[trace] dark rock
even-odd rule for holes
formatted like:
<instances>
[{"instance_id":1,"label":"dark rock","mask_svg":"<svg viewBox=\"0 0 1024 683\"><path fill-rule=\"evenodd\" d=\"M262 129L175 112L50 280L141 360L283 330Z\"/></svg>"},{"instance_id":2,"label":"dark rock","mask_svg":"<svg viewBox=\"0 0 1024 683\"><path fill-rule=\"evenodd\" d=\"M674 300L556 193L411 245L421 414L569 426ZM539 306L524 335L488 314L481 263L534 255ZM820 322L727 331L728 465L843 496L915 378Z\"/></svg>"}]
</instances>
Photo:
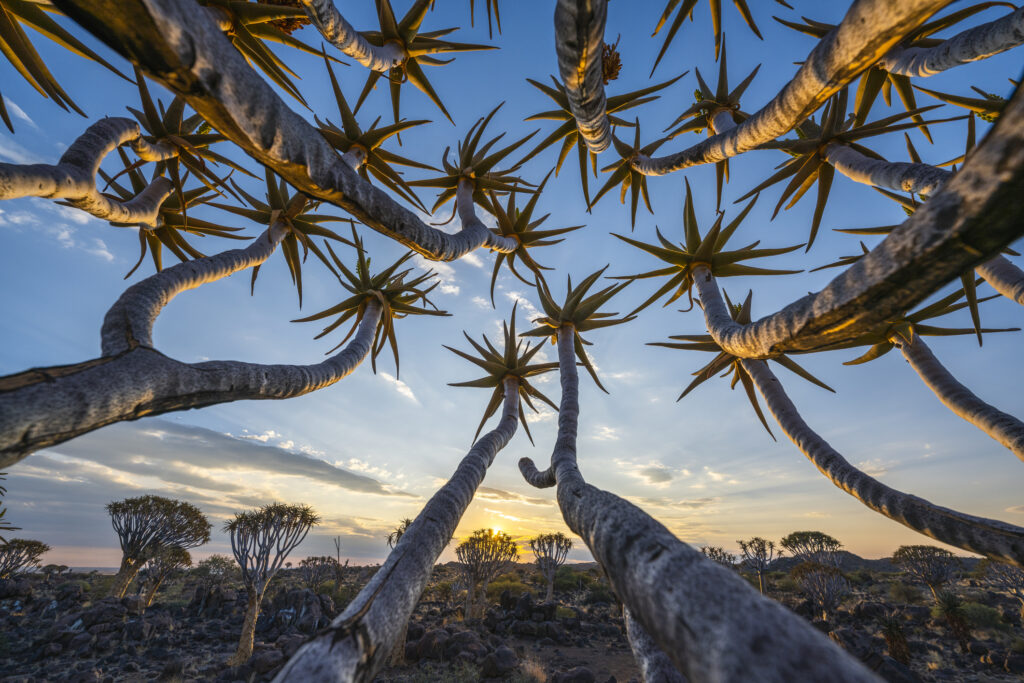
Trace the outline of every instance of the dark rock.
<instances>
[{"instance_id":1,"label":"dark rock","mask_svg":"<svg viewBox=\"0 0 1024 683\"><path fill-rule=\"evenodd\" d=\"M512 596L511 591L508 588L501 593L499 600L499 605L503 611L511 611L515 609L516 605L516 598Z\"/></svg>"},{"instance_id":2,"label":"dark rock","mask_svg":"<svg viewBox=\"0 0 1024 683\"><path fill-rule=\"evenodd\" d=\"M32 594L32 582L27 579L0 579L0 599L30 598Z\"/></svg>"},{"instance_id":3,"label":"dark rock","mask_svg":"<svg viewBox=\"0 0 1024 683\"><path fill-rule=\"evenodd\" d=\"M463 631L452 635L445 643L444 654L444 660L454 660L465 654L474 662L487 656L487 648L481 641L479 637L475 632L469 631Z\"/></svg>"},{"instance_id":4,"label":"dark rock","mask_svg":"<svg viewBox=\"0 0 1024 683\"><path fill-rule=\"evenodd\" d=\"M889 612L889 608L885 604L876 602L870 602L864 601L855 605L852 612L854 617L861 620L870 621L874 621L884 616Z\"/></svg>"},{"instance_id":5,"label":"dark rock","mask_svg":"<svg viewBox=\"0 0 1024 683\"><path fill-rule=\"evenodd\" d=\"M904 617L907 621L916 622L924 622L930 619L931 611L929 607L921 605L907 605L901 610Z\"/></svg>"},{"instance_id":6,"label":"dark rock","mask_svg":"<svg viewBox=\"0 0 1024 683\"><path fill-rule=\"evenodd\" d=\"M921 679L909 668L891 657L876 652L871 654L863 660L866 665L873 670L888 683L921 683Z\"/></svg>"},{"instance_id":7,"label":"dark rock","mask_svg":"<svg viewBox=\"0 0 1024 683\"><path fill-rule=\"evenodd\" d=\"M407 627L406 638L407 642L410 641L419 640L424 634L426 630L422 624L415 622L410 622Z\"/></svg>"},{"instance_id":8,"label":"dark rock","mask_svg":"<svg viewBox=\"0 0 1024 683\"><path fill-rule=\"evenodd\" d=\"M258 673L263 673L271 670L284 663L284 655L279 651L274 648L269 650L265 650L256 654L249 660L248 664L252 670Z\"/></svg>"},{"instance_id":9,"label":"dark rock","mask_svg":"<svg viewBox=\"0 0 1024 683\"><path fill-rule=\"evenodd\" d=\"M558 606L558 603L552 601L539 604L534 607L534 613L539 612L543 615L541 621L551 621L555 620Z\"/></svg>"},{"instance_id":10,"label":"dark rock","mask_svg":"<svg viewBox=\"0 0 1024 683\"><path fill-rule=\"evenodd\" d=\"M154 628L153 624L145 619L140 618L128 622L124 628L124 638L129 640L140 641L148 640L152 636Z\"/></svg>"},{"instance_id":11,"label":"dark rock","mask_svg":"<svg viewBox=\"0 0 1024 683\"><path fill-rule=\"evenodd\" d=\"M290 659L306 640L305 636L297 634L287 634L278 638L275 643L276 648L280 650L286 659Z\"/></svg>"},{"instance_id":12,"label":"dark rock","mask_svg":"<svg viewBox=\"0 0 1024 683\"><path fill-rule=\"evenodd\" d=\"M74 635L67 644L66 649L71 652L81 652L90 648L95 638L94 634L86 633L79 633Z\"/></svg>"},{"instance_id":13,"label":"dark rock","mask_svg":"<svg viewBox=\"0 0 1024 683\"><path fill-rule=\"evenodd\" d=\"M555 674L552 679L552 683L595 683L596 679L592 671L586 667L579 666L562 673Z\"/></svg>"},{"instance_id":14,"label":"dark rock","mask_svg":"<svg viewBox=\"0 0 1024 683\"><path fill-rule=\"evenodd\" d=\"M442 629L435 629L426 632L422 638L417 642L417 659L428 659L441 660L444 654L445 646L447 642L451 637L448 632Z\"/></svg>"},{"instance_id":15,"label":"dark rock","mask_svg":"<svg viewBox=\"0 0 1024 683\"><path fill-rule=\"evenodd\" d=\"M971 641L968 646L968 650L971 654L978 655L985 655L988 651L988 647L982 643L978 641Z\"/></svg>"},{"instance_id":16,"label":"dark rock","mask_svg":"<svg viewBox=\"0 0 1024 683\"><path fill-rule=\"evenodd\" d=\"M537 625L531 621L514 621L511 625L510 630L513 634L523 636L536 636L537 632Z\"/></svg>"},{"instance_id":17,"label":"dark rock","mask_svg":"<svg viewBox=\"0 0 1024 683\"><path fill-rule=\"evenodd\" d=\"M127 596L122 599L121 603L126 609L129 616L137 616L143 614L146 609L145 601L142 595L136 595L132 596Z\"/></svg>"},{"instance_id":18,"label":"dark rock","mask_svg":"<svg viewBox=\"0 0 1024 683\"><path fill-rule=\"evenodd\" d=\"M528 593L524 593L517 599L514 611L516 619L525 621L531 618L533 611L533 597Z\"/></svg>"},{"instance_id":19,"label":"dark rock","mask_svg":"<svg viewBox=\"0 0 1024 683\"><path fill-rule=\"evenodd\" d=\"M513 672L518 666L518 659L513 651L509 648L505 646L500 646L493 652L489 654L483 659L481 673L482 677L493 678L507 676Z\"/></svg>"},{"instance_id":20,"label":"dark rock","mask_svg":"<svg viewBox=\"0 0 1024 683\"><path fill-rule=\"evenodd\" d=\"M185 660L178 658L172 658L166 662L156 680L157 683L169 683L181 681L184 677L186 665Z\"/></svg>"},{"instance_id":21,"label":"dark rock","mask_svg":"<svg viewBox=\"0 0 1024 683\"><path fill-rule=\"evenodd\" d=\"M1024 674L1024 655L1010 653L1005 659L1003 667L1008 673L1019 674Z\"/></svg>"},{"instance_id":22,"label":"dark rock","mask_svg":"<svg viewBox=\"0 0 1024 683\"><path fill-rule=\"evenodd\" d=\"M87 629L92 626L99 623L122 623L127 612L127 608L123 606L117 598L106 598L97 603L91 608L82 613L81 618L83 627Z\"/></svg>"}]
</instances>

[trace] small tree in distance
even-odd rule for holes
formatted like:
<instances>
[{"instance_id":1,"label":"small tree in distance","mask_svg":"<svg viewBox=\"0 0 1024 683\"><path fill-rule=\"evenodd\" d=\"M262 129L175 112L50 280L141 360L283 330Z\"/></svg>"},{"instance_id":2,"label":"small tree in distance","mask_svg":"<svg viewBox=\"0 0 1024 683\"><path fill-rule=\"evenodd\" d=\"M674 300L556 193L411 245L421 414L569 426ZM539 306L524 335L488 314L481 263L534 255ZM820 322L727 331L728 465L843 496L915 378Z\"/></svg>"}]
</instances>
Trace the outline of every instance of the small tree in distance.
<instances>
[{"instance_id":1,"label":"small tree in distance","mask_svg":"<svg viewBox=\"0 0 1024 683\"><path fill-rule=\"evenodd\" d=\"M123 555L120 567L110 593L114 597L122 597L144 563L160 548L174 547L185 549L199 546L210 541L211 524L197 507L188 503L157 496L148 495L109 503L106 508L111 517L113 527L118 536Z\"/></svg>"},{"instance_id":2,"label":"small tree in distance","mask_svg":"<svg viewBox=\"0 0 1024 683\"><path fill-rule=\"evenodd\" d=\"M799 531L791 533L782 539L780 544L793 557L801 562L808 562L828 566L838 566L839 560L838 552L842 547L841 542L829 535L819 531Z\"/></svg>"},{"instance_id":3,"label":"small tree in distance","mask_svg":"<svg viewBox=\"0 0 1024 683\"><path fill-rule=\"evenodd\" d=\"M332 556L313 556L301 560L299 564L299 570L302 576L303 583L314 592L319 592L325 582L338 578L340 571L338 561Z\"/></svg>"},{"instance_id":4,"label":"small tree in distance","mask_svg":"<svg viewBox=\"0 0 1024 683\"><path fill-rule=\"evenodd\" d=\"M172 572L192 566L192 557L188 551L179 547L164 547L155 552L146 562L144 570L147 575L148 588L145 597L145 606L149 607L153 602L158 590Z\"/></svg>"},{"instance_id":5,"label":"small tree in distance","mask_svg":"<svg viewBox=\"0 0 1024 683\"><path fill-rule=\"evenodd\" d=\"M268 584L284 563L288 554L304 540L311 527L320 522L320 517L308 505L292 505L276 503L255 510L238 513L223 529L230 534L233 554L241 569L242 580L248 595L247 607L239 644L235 654L228 661L228 665L237 666L247 661L252 653L255 628L260 609L260 605Z\"/></svg>"},{"instance_id":6,"label":"small tree in distance","mask_svg":"<svg viewBox=\"0 0 1024 683\"><path fill-rule=\"evenodd\" d=\"M994 562L985 558L980 564L984 571L984 576L997 587L1007 591L1021 602L1020 612L1021 618L1024 621L1024 570L1001 562Z\"/></svg>"},{"instance_id":7,"label":"small tree in distance","mask_svg":"<svg viewBox=\"0 0 1024 683\"><path fill-rule=\"evenodd\" d=\"M773 561L783 555L782 550L777 550L773 541L769 541L760 537L754 537L747 541L737 540L745 561L750 568L756 573L760 592L764 594L765 590L764 581L764 575Z\"/></svg>"},{"instance_id":8,"label":"small tree in distance","mask_svg":"<svg viewBox=\"0 0 1024 683\"><path fill-rule=\"evenodd\" d=\"M387 537L387 543L389 548L394 548L398 543L408 528L412 524L413 520L409 518L404 518L395 529L390 532Z\"/></svg>"},{"instance_id":9,"label":"small tree in distance","mask_svg":"<svg viewBox=\"0 0 1024 683\"><path fill-rule=\"evenodd\" d=\"M465 619L473 618L476 613L478 587L480 596L485 596L488 585L493 578L508 568L518 557L518 547L509 535L500 531L496 532L491 529L481 529L476 531L456 548L456 556L461 564L460 568L467 588L466 607L464 615Z\"/></svg>"},{"instance_id":10,"label":"small tree in distance","mask_svg":"<svg viewBox=\"0 0 1024 683\"><path fill-rule=\"evenodd\" d=\"M535 555L538 568L545 578L547 586L545 601L551 601L553 597L555 575L559 566L563 565L572 546L572 540L559 531L558 533L542 534L529 541L531 549Z\"/></svg>"},{"instance_id":11,"label":"small tree in distance","mask_svg":"<svg viewBox=\"0 0 1024 683\"><path fill-rule=\"evenodd\" d=\"M959 571L959 563L954 555L949 551L935 546L921 545L905 545L899 547L894 553L892 559L893 563L900 567L913 578L928 586L937 602L944 585L955 578Z\"/></svg>"},{"instance_id":12,"label":"small tree in distance","mask_svg":"<svg viewBox=\"0 0 1024 683\"><path fill-rule=\"evenodd\" d=\"M23 539L12 539L0 546L0 579L9 579L38 567L40 557L51 549L48 545L39 541Z\"/></svg>"},{"instance_id":13,"label":"small tree in distance","mask_svg":"<svg viewBox=\"0 0 1024 683\"><path fill-rule=\"evenodd\" d=\"M0 500L0 533L20 530L20 527L15 527L5 520L7 510ZM0 484L0 499L6 494L6 488ZM0 473L0 481L3 481L6 477L6 473ZM0 534L0 543L5 543L6 539Z\"/></svg>"},{"instance_id":14,"label":"small tree in distance","mask_svg":"<svg viewBox=\"0 0 1024 683\"><path fill-rule=\"evenodd\" d=\"M709 559L716 562L721 565L735 570L736 556L726 551L722 547L712 546L703 546L699 548L703 555Z\"/></svg>"}]
</instances>

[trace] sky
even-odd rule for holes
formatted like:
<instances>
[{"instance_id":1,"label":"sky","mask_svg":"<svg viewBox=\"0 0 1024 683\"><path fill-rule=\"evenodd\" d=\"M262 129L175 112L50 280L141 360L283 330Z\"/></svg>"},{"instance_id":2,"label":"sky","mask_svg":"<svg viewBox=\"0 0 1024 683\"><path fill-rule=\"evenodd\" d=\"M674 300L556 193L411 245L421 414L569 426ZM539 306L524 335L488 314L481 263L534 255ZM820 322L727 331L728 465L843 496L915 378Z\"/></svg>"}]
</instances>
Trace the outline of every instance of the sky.
<instances>
[{"instance_id":1,"label":"sky","mask_svg":"<svg viewBox=\"0 0 1024 683\"><path fill-rule=\"evenodd\" d=\"M43 561L78 566L117 566L121 552L103 505L126 497L153 494L191 501L210 517L215 529L211 543L193 551L194 558L231 551L223 524L233 513L276 501L310 504L324 517L293 556L333 554L333 538L341 536L342 555L358 565L384 560L387 534L405 517L413 517L467 452L489 392L447 385L479 377L477 369L442 347L469 348L461 333L500 341L500 325L518 301L520 331L537 312L535 291L506 273L498 276L493 309L488 294L493 255L480 249L452 263L413 262L436 272L441 282L431 298L452 317L420 317L397 321L401 373L385 352L374 375L368 363L332 387L287 401L243 401L112 425L34 455L9 469L6 502L19 537L40 539L53 547ZM776 540L793 530L821 529L861 556L885 557L901 544L933 542L870 510L831 483L773 426L776 442L765 432L743 394L716 377L676 403L691 374L711 359L706 354L645 346L673 335L705 332L700 309L680 313L683 303L651 306L629 324L591 333L589 350L609 395L581 375L580 469L589 482L637 503L687 543L737 549L737 540L758 536ZM1024 525L1024 468L1009 451L945 409L896 351L863 366L843 366L860 352L834 351L798 357L801 364L837 390L834 395L779 369L778 376L808 423L848 459L888 485L968 513ZM97 357L102 316L127 285L153 273L149 259L125 281L138 256L138 234L40 198L0 202L0 375ZM451 39L493 45L501 49L458 55L450 66L426 68L428 76L456 121L453 127L424 95L407 84L402 89L402 116L434 121L386 148L437 166L478 118L504 101L489 130L511 140L554 125L522 120L553 105L524 79L546 80L556 69L550 2L502 3L502 33L490 39L479 6L475 27L469 27L468 2L440 2L424 23L425 30L461 26ZM158 349L183 362L228 358L263 363L313 363L341 340L338 334L314 341L321 325L288 322L335 304L343 295L334 277L313 259L305 263L303 309L277 253L263 266L251 297L248 271L182 294L160 315L154 332ZM61 111L0 62L0 81L17 133L0 130L0 163L51 163L96 117L127 115L125 106L139 106L135 86L29 32L56 77L90 118ZM700 3L650 81L661 36L651 38L661 4L611 2L606 36L622 53L622 75L606 88L611 96L688 72L656 101L634 110L645 143L656 138L694 99L696 67L713 87L716 71L707 3ZM608 263L610 276L654 270L659 262L609 235L630 233L629 211L612 191L587 214L574 151L540 198L537 214L551 213L544 227L586 225L558 245L534 251L558 299L567 274L577 280ZM541 532L568 532L550 490L531 489L515 466L523 455L545 464L555 437L556 414L529 415L535 447L521 430L498 456L455 533L456 541L483 527L502 529L522 542L522 557L530 560L526 539ZM731 84L762 66L740 104L749 113L771 100L815 42L772 21L771 15L839 22L845 3L794 2L794 12L773 3L751 3L765 41L756 40L730 4L723 11ZM986 336L981 349L972 336L928 340L936 356L980 396L1008 413L1022 414L1020 332ZM762 261L764 267L810 269L859 251L858 238L832 230L902 223L904 211L874 190L839 176L814 248ZM691 185L702 231L715 220L714 170L706 165L649 181L653 215L640 208L633 237L651 242L656 225L669 239L681 239L684 177ZM771 220L782 187L766 189L734 239L774 247L806 242L815 193ZM759 317L827 284L837 269L770 278L727 278L719 282L735 300L754 288L754 315ZM1022 70L1019 49L927 79L924 87L969 95L971 85L1006 96ZM277 52L296 73L310 109L288 100L304 116L339 120L322 60L283 47ZM735 158L722 204L728 218L736 213L733 203L787 157L765 150ZM925 162L940 163L962 154L965 122L933 126L934 145L916 130L909 133ZM983 304L983 323L991 327L1020 327L1024 311L1006 299ZM388 263L405 252L400 245L361 226L373 263ZM390 123L389 93L382 87L370 95L357 117L365 129L377 116ZM346 59L336 69L344 94L354 103L368 71ZM655 291L652 282L638 281L613 300L610 310L629 311ZM522 166L521 177L538 183L556 162L554 147ZM360 29L375 29L372 1L345 3L347 18ZM903 138L899 133L867 143L890 160L908 160ZM259 235L260 225L210 208L196 214ZM126 63L71 23L63 23L122 69ZM208 255L237 245L211 237L191 241ZM703 132L666 141L660 152L675 151L702 140ZM557 376L539 377L537 387L558 403ZM321 38L309 26L294 36L318 48ZM577 538L570 560L591 559ZM245 156L224 143L216 150L242 162ZM239 179L250 192L262 197L262 183ZM970 326L963 311L948 319L951 326ZM599 168L616 161L611 150L599 157ZM150 88L167 103L172 97L151 81ZM1005 10L995 8L976 21L992 20ZM428 221L450 218L448 204ZM341 245L339 254L353 263L353 250ZM963 113L948 106L931 116ZM557 358L551 346L537 358ZM440 559L454 559L454 542ZM394 0L399 13L411 3ZM887 112L879 101L872 117Z\"/></svg>"}]
</instances>

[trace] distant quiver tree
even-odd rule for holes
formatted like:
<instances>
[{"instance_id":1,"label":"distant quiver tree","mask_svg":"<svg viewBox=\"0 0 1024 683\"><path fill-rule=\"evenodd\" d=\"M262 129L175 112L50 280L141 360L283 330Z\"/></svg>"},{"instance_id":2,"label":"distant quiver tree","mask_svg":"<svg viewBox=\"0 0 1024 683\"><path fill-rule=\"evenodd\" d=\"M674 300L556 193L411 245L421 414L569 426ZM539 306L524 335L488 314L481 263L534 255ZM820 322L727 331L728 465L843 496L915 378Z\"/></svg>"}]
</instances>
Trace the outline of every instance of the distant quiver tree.
<instances>
[{"instance_id":1,"label":"distant quiver tree","mask_svg":"<svg viewBox=\"0 0 1024 683\"><path fill-rule=\"evenodd\" d=\"M545 601L551 601L553 597L555 576L558 568L565 563L569 551L572 547L572 540L560 531L556 533L542 534L529 540L530 547L535 556L538 569L544 577L546 582L546 588Z\"/></svg>"},{"instance_id":2,"label":"distant quiver tree","mask_svg":"<svg viewBox=\"0 0 1024 683\"><path fill-rule=\"evenodd\" d=\"M467 590L464 619L476 618L478 612L478 608L486 599L487 586L497 575L507 570L518 557L518 549L516 544L508 534L490 529L480 529L473 532L470 537L460 543L455 550Z\"/></svg>"},{"instance_id":3,"label":"distant quiver tree","mask_svg":"<svg viewBox=\"0 0 1024 683\"><path fill-rule=\"evenodd\" d=\"M18 539L11 539L0 545L0 579L9 579L38 567L40 558L51 549L49 545L36 540Z\"/></svg>"}]
</instances>

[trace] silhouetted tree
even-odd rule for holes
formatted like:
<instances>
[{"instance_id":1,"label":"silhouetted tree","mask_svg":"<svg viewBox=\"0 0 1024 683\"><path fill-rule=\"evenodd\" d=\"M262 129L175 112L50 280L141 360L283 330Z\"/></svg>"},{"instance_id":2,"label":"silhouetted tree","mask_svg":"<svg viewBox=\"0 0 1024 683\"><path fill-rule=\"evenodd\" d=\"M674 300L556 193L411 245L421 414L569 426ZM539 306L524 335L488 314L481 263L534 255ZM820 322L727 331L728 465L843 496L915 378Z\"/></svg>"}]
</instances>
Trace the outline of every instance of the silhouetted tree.
<instances>
[{"instance_id":1,"label":"silhouetted tree","mask_svg":"<svg viewBox=\"0 0 1024 683\"><path fill-rule=\"evenodd\" d=\"M412 524L413 520L409 518L403 518L398 526L389 533L386 540L389 548L394 548L398 543L408 528Z\"/></svg>"},{"instance_id":2,"label":"silhouetted tree","mask_svg":"<svg viewBox=\"0 0 1024 683\"><path fill-rule=\"evenodd\" d=\"M535 556L538 569L544 577L546 582L546 587L545 601L551 601L553 597L555 575L558 569L566 560L569 551L572 547L572 540L562 532L547 534L542 534L528 541Z\"/></svg>"},{"instance_id":3,"label":"silhouetted tree","mask_svg":"<svg viewBox=\"0 0 1024 683\"><path fill-rule=\"evenodd\" d=\"M478 603L485 601L487 587L491 580L499 574L507 570L518 557L518 549L516 544L508 534L500 531L496 532L491 529L481 529L473 532L471 536L457 546L456 553L467 589L465 619L475 618Z\"/></svg>"},{"instance_id":4,"label":"silhouetted tree","mask_svg":"<svg viewBox=\"0 0 1024 683\"><path fill-rule=\"evenodd\" d=\"M224 530L230 533L233 554L241 569L241 576L248 595L247 605L239 644L235 654L229 660L229 665L238 666L248 660L252 653L255 628L262 600L268 584L284 563L288 554L304 540L311 527L320 522L320 517L308 505L291 505L276 503L251 511L238 513L225 525Z\"/></svg>"},{"instance_id":5,"label":"silhouetted tree","mask_svg":"<svg viewBox=\"0 0 1024 683\"><path fill-rule=\"evenodd\" d=\"M831 614L839 605L843 597L849 593L851 589L849 582L835 566L830 564L820 564L816 562L807 561L795 566L791 573L796 580L801 590L820 611L823 619L827 621Z\"/></svg>"},{"instance_id":6,"label":"silhouetted tree","mask_svg":"<svg viewBox=\"0 0 1024 683\"><path fill-rule=\"evenodd\" d=\"M20 528L12 526L5 518L8 509L4 506L2 499L6 492L6 488L2 485L0 485L0 533L20 530ZM0 472L0 482L4 481L6 477L6 473ZM0 543L5 543L5 538L0 534Z\"/></svg>"},{"instance_id":7,"label":"silhouetted tree","mask_svg":"<svg viewBox=\"0 0 1024 683\"><path fill-rule=\"evenodd\" d=\"M111 517L113 527L118 536L123 555L120 567L109 594L115 597L123 597L128 587L146 561L161 548L175 547L185 549L199 546L210 541L211 524L198 508L186 502L150 495L108 503L106 508Z\"/></svg>"},{"instance_id":8,"label":"silhouetted tree","mask_svg":"<svg viewBox=\"0 0 1024 683\"><path fill-rule=\"evenodd\" d=\"M776 549L774 542L760 537L754 537L748 540L737 540L745 562L757 575L759 590L763 595L765 591L764 575L768 570L772 562L782 556L782 551Z\"/></svg>"},{"instance_id":9,"label":"silhouetted tree","mask_svg":"<svg viewBox=\"0 0 1024 683\"><path fill-rule=\"evenodd\" d=\"M799 561L829 566L838 566L839 560L839 551L842 547L841 543L833 537L820 531L798 531L789 534L781 540L780 544L791 556Z\"/></svg>"},{"instance_id":10,"label":"silhouetted tree","mask_svg":"<svg viewBox=\"0 0 1024 683\"><path fill-rule=\"evenodd\" d=\"M892 556L892 561L914 579L927 585L937 602L940 593L945 585L959 574L960 567L959 562L950 551L935 546L921 545L905 545L899 547Z\"/></svg>"},{"instance_id":11,"label":"silhouetted tree","mask_svg":"<svg viewBox=\"0 0 1024 683\"><path fill-rule=\"evenodd\" d=\"M983 559L979 568L983 570L984 576L996 586L1008 592L1021 602L1020 615L1024 622L1024 569L1012 566L1005 563L992 561L986 558Z\"/></svg>"},{"instance_id":12,"label":"silhouetted tree","mask_svg":"<svg viewBox=\"0 0 1024 683\"><path fill-rule=\"evenodd\" d=\"M38 567L40 557L51 549L49 545L39 541L22 539L11 539L0 545L0 579L9 579Z\"/></svg>"},{"instance_id":13,"label":"silhouetted tree","mask_svg":"<svg viewBox=\"0 0 1024 683\"><path fill-rule=\"evenodd\" d=\"M324 583L330 580L336 580L340 573L338 562L334 557L326 556L314 556L300 560L299 569L304 584L315 592L319 592Z\"/></svg>"},{"instance_id":14,"label":"silhouetted tree","mask_svg":"<svg viewBox=\"0 0 1024 683\"><path fill-rule=\"evenodd\" d=\"M146 562L143 570L146 575L146 594L144 600L146 606L151 606L158 591L170 575L177 570L184 569L192 566L192 558L189 552L182 547L160 547Z\"/></svg>"},{"instance_id":15,"label":"silhouetted tree","mask_svg":"<svg viewBox=\"0 0 1024 683\"><path fill-rule=\"evenodd\" d=\"M714 546L703 546L699 548L703 555L709 559L715 562L731 569L735 569L736 556L726 551L722 547Z\"/></svg>"}]
</instances>

